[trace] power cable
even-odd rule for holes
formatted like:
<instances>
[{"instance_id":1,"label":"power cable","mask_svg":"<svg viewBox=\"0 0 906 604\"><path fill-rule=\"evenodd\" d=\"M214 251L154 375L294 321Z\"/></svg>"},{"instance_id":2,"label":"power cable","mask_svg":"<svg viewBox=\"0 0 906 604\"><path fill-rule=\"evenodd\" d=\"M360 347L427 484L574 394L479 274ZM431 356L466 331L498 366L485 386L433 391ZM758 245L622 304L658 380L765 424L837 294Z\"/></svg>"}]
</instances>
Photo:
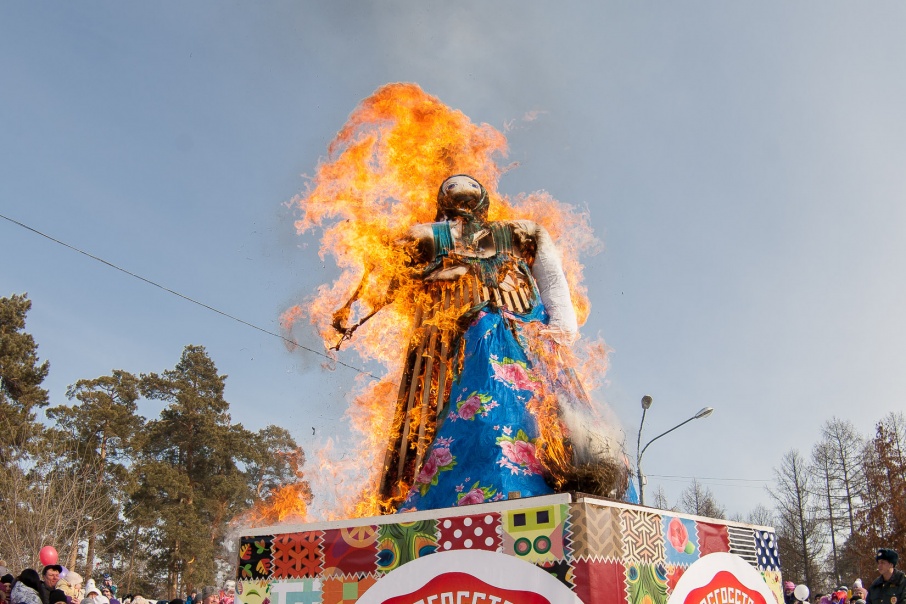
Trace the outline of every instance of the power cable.
<instances>
[{"instance_id":1,"label":"power cable","mask_svg":"<svg viewBox=\"0 0 906 604\"><path fill-rule=\"evenodd\" d=\"M713 477L700 477L692 476L670 475L664 475L648 474L646 473L647 476L663 478L678 478L685 479L708 480L733 481L754 482L760 482L762 483L771 482L770 480L762 479L731 478Z\"/></svg>"},{"instance_id":2,"label":"power cable","mask_svg":"<svg viewBox=\"0 0 906 604\"><path fill-rule=\"evenodd\" d=\"M715 481L708 481L700 480L701 484L708 486L738 488L759 489L764 489L766 485L757 485L733 483L726 483ZM661 478L660 480L668 482L685 483L688 481L681 478Z\"/></svg>"},{"instance_id":3,"label":"power cable","mask_svg":"<svg viewBox=\"0 0 906 604\"><path fill-rule=\"evenodd\" d=\"M646 474L647 477L657 478L669 482L685 482L688 480L695 480L699 481L703 484L719 487L729 487L740 488L761 489L765 488L770 481L761 479L729 478L711 477L682 476L678 475L668 475ZM738 484L744 482L763 483L761 484Z\"/></svg>"},{"instance_id":4,"label":"power cable","mask_svg":"<svg viewBox=\"0 0 906 604\"><path fill-rule=\"evenodd\" d=\"M101 258L51 236L25 224L1 214L0 217L27 230L32 232L58 244L135 278L185 300L252 328L280 339L294 346L327 359L338 364L375 379L381 379L374 375L321 352L307 347L291 339L234 316L162 285L125 269Z\"/></svg>"}]
</instances>

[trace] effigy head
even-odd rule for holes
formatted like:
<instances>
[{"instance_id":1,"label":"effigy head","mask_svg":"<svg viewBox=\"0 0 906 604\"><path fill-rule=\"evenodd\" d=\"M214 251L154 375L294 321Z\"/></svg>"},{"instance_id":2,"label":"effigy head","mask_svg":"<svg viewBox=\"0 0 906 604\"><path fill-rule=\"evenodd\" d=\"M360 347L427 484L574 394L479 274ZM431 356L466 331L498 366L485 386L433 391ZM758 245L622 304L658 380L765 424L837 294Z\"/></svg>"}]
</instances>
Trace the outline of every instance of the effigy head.
<instances>
[{"instance_id":1,"label":"effigy head","mask_svg":"<svg viewBox=\"0 0 906 604\"><path fill-rule=\"evenodd\" d=\"M487 219L489 204L489 197L485 188L476 180L470 176L463 174L459 174L447 178L441 185L438 192L437 201L438 210L436 220L449 219L459 216L476 218L482 221Z\"/></svg>"}]
</instances>

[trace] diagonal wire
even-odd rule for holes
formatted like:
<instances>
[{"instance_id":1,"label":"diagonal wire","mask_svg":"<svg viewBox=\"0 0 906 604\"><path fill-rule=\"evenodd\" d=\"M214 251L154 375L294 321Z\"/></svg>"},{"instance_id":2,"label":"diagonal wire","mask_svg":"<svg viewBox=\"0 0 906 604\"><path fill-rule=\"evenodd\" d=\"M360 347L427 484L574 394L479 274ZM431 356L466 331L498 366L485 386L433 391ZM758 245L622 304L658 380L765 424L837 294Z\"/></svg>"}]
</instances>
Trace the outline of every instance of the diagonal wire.
<instances>
[{"instance_id":1,"label":"diagonal wire","mask_svg":"<svg viewBox=\"0 0 906 604\"><path fill-rule=\"evenodd\" d=\"M718 482L719 479L698 479L700 483L707 486L740 488L759 489L764 489L767 485L743 484L736 483ZM670 477L658 476L661 481L686 483L688 481L684 478L678 477ZM646 476L652 477L655 475L647 475Z\"/></svg>"},{"instance_id":2,"label":"diagonal wire","mask_svg":"<svg viewBox=\"0 0 906 604\"><path fill-rule=\"evenodd\" d=\"M665 478L676 478L687 479L708 480L734 481L749 482L759 482L763 483L772 481L763 479L733 478L723 477L699 477L693 476L671 475L646 474L647 476Z\"/></svg>"},{"instance_id":3,"label":"diagonal wire","mask_svg":"<svg viewBox=\"0 0 906 604\"><path fill-rule=\"evenodd\" d=\"M256 325L206 304L125 269L99 257L51 236L25 224L4 215L0 213L0 217L27 230L67 248L135 278L185 300L252 328L280 339L293 346L322 357L374 379L381 379L371 373L334 358L329 355L305 346L294 340Z\"/></svg>"}]
</instances>

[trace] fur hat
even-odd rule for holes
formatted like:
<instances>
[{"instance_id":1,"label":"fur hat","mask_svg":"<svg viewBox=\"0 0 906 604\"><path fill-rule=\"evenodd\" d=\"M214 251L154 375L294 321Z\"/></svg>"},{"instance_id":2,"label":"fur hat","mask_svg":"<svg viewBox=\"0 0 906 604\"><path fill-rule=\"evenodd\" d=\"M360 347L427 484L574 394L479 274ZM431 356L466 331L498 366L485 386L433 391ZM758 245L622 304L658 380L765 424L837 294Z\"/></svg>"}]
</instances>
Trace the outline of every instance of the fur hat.
<instances>
[{"instance_id":1,"label":"fur hat","mask_svg":"<svg viewBox=\"0 0 906 604\"><path fill-rule=\"evenodd\" d=\"M203 600L213 595L219 594L219 590L213 586L206 586L201 590L201 594L200 596L202 600Z\"/></svg>"},{"instance_id":2,"label":"fur hat","mask_svg":"<svg viewBox=\"0 0 906 604\"><path fill-rule=\"evenodd\" d=\"M896 567L898 560L898 554L895 550L882 548L877 550L876 561L884 560L890 563Z\"/></svg>"},{"instance_id":3,"label":"fur hat","mask_svg":"<svg viewBox=\"0 0 906 604\"><path fill-rule=\"evenodd\" d=\"M54 589L50 591L48 598L49 600L49 604L66 603L67 601L67 596L62 590L58 589Z\"/></svg>"}]
</instances>

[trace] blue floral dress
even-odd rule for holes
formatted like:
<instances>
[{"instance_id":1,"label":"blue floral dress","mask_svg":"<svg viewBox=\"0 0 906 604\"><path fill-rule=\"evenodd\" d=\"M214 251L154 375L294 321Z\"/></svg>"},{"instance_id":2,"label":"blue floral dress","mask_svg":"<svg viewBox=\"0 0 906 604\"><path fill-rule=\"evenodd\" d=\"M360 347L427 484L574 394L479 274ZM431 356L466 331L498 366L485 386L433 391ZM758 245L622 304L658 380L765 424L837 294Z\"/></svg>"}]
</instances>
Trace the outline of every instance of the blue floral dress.
<instances>
[{"instance_id":1,"label":"blue floral dress","mask_svg":"<svg viewBox=\"0 0 906 604\"><path fill-rule=\"evenodd\" d=\"M435 439L419 471L407 498L398 511L423 510L504 500L513 497L527 497L553 493L542 475L543 470L536 448L538 437L537 423L527 405L540 385L514 332L521 320L508 313L481 311L464 334L464 358L462 371L453 384L447 405L439 420ZM546 319L540 303L530 319L540 320Z\"/></svg>"}]
</instances>

